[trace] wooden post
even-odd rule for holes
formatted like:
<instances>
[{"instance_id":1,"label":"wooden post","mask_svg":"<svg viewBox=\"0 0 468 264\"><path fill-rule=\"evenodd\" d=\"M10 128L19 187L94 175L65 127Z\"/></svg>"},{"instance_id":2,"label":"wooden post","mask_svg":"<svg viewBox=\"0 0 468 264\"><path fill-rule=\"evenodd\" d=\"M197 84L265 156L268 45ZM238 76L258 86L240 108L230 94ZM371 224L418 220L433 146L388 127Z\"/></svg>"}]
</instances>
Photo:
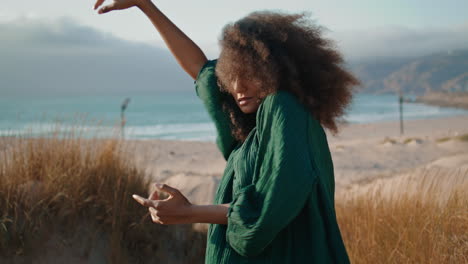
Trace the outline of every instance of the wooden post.
<instances>
[{"instance_id":1,"label":"wooden post","mask_svg":"<svg viewBox=\"0 0 468 264\"><path fill-rule=\"evenodd\" d=\"M404 131L403 124L403 94L401 88L399 91L399 104L400 120L400 135L403 135Z\"/></svg>"},{"instance_id":2,"label":"wooden post","mask_svg":"<svg viewBox=\"0 0 468 264\"><path fill-rule=\"evenodd\" d=\"M121 106L121 139L124 139L124 128L126 121L124 114L124 110L125 111L127 107L129 102L130 102L130 98L126 98L123 102Z\"/></svg>"}]
</instances>

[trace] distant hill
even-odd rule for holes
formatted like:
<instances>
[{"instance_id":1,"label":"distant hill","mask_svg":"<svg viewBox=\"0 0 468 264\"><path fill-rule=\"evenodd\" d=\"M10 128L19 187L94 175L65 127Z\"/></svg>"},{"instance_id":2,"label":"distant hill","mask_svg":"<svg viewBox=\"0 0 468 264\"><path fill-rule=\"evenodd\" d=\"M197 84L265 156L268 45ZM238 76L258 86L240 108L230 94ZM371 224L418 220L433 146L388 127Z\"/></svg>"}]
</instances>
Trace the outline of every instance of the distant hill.
<instances>
[{"instance_id":1,"label":"distant hill","mask_svg":"<svg viewBox=\"0 0 468 264\"><path fill-rule=\"evenodd\" d=\"M409 58L382 58L371 61L350 62L349 67L361 81L363 85L359 87L359 91L370 93L396 93L401 89L406 94L422 95L428 92L459 92L468 91L468 50L458 50L456 51L442 52L425 56Z\"/></svg>"}]
</instances>

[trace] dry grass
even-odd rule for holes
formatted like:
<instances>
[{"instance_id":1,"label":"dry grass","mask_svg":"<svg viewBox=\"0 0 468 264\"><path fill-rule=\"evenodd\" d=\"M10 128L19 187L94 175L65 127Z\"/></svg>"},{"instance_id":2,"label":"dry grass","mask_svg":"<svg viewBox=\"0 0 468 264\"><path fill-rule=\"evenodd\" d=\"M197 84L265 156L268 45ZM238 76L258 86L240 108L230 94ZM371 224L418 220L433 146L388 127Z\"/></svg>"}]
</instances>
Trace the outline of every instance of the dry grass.
<instances>
[{"instance_id":1,"label":"dry grass","mask_svg":"<svg viewBox=\"0 0 468 264\"><path fill-rule=\"evenodd\" d=\"M451 137L441 137L443 138L438 138L437 137L436 142L441 143L446 142L452 139Z\"/></svg>"},{"instance_id":2,"label":"dry grass","mask_svg":"<svg viewBox=\"0 0 468 264\"><path fill-rule=\"evenodd\" d=\"M351 259L353 263L468 263L468 171L460 172L453 175L445 175L439 174L434 177L424 174L414 178L407 177L399 184L389 182L363 192L359 192L351 198L337 200L336 210L341 230Z\"/></svg>"},{"instance_id":3,"label":"dry grass","mask_svg":"<svg viewBox=\"0 0 468 264\"><path fill-rule=\"evenodd\" d=\"M125 155L125 150L118 139L85 139L71 135L64 138L0 138L0 262L37 263L53 261L60 262L58 250L63 250L70 254L62 259L68 262L86 262L102 251L103 260L94 262L119 263L203 263L207 234L195 232L190 225L163 226L151 223L146 210L131 199L133 193L146 194L148 186L144 176ZM406 179L408 184L380 187L356 195L351 198L337 199L336 209L339 223L352 263L468 263L468 173L464 171L460 181L453 181L452 188L438 188L449 181L451 176L443 175L429 179L424 175L414 179Z\"/></svg>"},{"instance_id":4,"label":"dry grass","mask_svg":"<svg viewBox=\"0 0 468 264\"><path fill-rule=\"evenodd\" d=\"M468 141L468 134L464 134L460 135L451 137L444 137L436 139L436 142L440 143L445 142L450 140L454 140L463 141L463 142Z\"/></svg>"},{"instance_id":5,"label":"dry grass","mask_svg":"<svg viewBox=\"0 0 468 264\"><path fill-rule=\"evenodd\" d=\"M403 141L404 144L408 144L412 142L413 142L413 141L418 143L424 141L420 138L416 137L408 137L410 138L405 138Z\"/></svg>"},{"instance_id":6,"label":"dry grass","mask_svg":"<svg viewBox=\"0 0 468 264\"><path fill-rule=\"evenodd\" d=\"M460 135L456 137L457 140L462 141L468 141L468 133L466 134Z\"/></svg>"},{"instance_id":7,"label":"dry grass","mask_svg":"<svg viewBox=\"0 0 468 264\"><path fill-rule=\"evenodd\" d=\"M384 139L380 141L380 144L386 144L386 143L390 144L394 145L392 144L396 144L398 143L397 140L389 137L385 137Z\"/></svg>"},{"instance_id":8,"label":"dry grass","mask_svg":"<svg viewBox=\"0 0 468 264\"><path fill-rule=\"evenodd\" d=\"M20 137L0 138L0 262L16 263L61 261L55 258L64 255L63 260L77 259L83 261L90 258L101 259L100 263L145 263L163 260L167 263L203 263L206 236L192 230L191 225L168 226L153 224L145 209L138 204L130 197L134 193L147 195L148 184L142 172L137 169L125 155L122 142L117 139L84 139L75 132L64 136L55 135L45 138L30 138Z\"/></svg>"}]
</instances>

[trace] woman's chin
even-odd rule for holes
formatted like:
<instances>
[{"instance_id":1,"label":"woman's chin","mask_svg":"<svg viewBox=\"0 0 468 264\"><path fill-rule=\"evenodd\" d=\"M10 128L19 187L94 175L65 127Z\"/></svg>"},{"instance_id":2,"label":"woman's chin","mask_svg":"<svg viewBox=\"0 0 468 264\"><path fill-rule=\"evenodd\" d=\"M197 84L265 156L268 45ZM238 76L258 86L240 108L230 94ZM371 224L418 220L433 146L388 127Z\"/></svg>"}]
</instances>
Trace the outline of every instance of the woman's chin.
<instances>
[{"instance_id":1,"label":"woman's chin","mask_svg":"<svg viewBox=\"0 0 468 264\"><path fill-rule=\"evenodd\" d=\"M250 114L256 112L257 109L250 107L242 107L240 108L243 113L246 114Z\"/></svg>"}]
</instances>

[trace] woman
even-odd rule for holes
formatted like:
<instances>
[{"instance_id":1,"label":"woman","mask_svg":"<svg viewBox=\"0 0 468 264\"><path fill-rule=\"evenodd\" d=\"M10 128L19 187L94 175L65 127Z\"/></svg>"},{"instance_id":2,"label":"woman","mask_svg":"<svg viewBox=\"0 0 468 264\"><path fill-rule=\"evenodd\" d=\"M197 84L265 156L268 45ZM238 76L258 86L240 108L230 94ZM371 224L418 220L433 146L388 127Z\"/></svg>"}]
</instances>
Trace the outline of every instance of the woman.
<instances>
[{"instance_id":1,"label":"woman","mask_svg":"<svg viewBox=\"0 0 468 264\"><path fill-rule=\"evenodd\" d=\"M360 83L352 75L341 68L342 59L339 53L332 48L332 43L321 37L319 28L309 23L303 14L294 15L266 12L255 12L240 20L224 27L220 42L221 52L218 60L208 60L198 46L165 17L150 0L120 0L99 9L99 13L136 6L148 16L181 66L195 81L196 93L202 100L217 128L217 145L228 162L216 194L213 205L193 205L175 188L162 184L157 185L158 190L171 194L167 199L159 200L158 192L153 192L148 199L135 195L135 199L150 210L153 221L160 224L210 223L206 252L206 263L349 263L336 219L334 205L334 181L333 166L323 126L336 133L338 118L342 116L352 97L351 87ZM94 9L99 7L104 0L98 0Z\"/></svg>"}]
</instances>

